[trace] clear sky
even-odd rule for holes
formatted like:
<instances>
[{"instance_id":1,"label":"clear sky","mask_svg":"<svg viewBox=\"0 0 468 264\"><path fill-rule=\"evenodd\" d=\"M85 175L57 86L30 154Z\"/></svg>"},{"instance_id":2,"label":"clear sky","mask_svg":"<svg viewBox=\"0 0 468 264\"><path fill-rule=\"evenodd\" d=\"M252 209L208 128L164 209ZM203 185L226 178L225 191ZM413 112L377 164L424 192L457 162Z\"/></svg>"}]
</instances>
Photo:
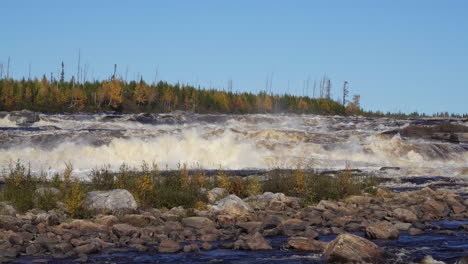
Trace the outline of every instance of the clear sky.
<instances>
[{"instance_id":1,"label":"clear sky","mask_svg":"<svg viewBox=\"0 0 468 264\"><path fill-rule=\"evenodd\" d=\"M131 80L140 74L148 81L154 81L157 68L157 79L223 89L229 79L233 80L233 90L257 92L264 89L267 76L273 76L272 92L283 93L287 91L302 95L304 81L318 79L326 73L332 81L334 98L340 97L343 80L348 80L351 94L360 94L362 106L369 110L398 111L410 112L415 111L430 113L441 111L468 113L468 1L394 0L381 1L369 0L325 0L321 1L303 0L234 0L100 1L44 1L4 0L0 3L0 63L6 64L9 55L11 59L11 75L15 78L28 77L29 65L33 76L58 74L61 61L65 62L67 78L77 74L78 51L81 50L81 64L88 67L88 79L108 79L117 63L119 74Z\"/></svg>"}]
</instances>

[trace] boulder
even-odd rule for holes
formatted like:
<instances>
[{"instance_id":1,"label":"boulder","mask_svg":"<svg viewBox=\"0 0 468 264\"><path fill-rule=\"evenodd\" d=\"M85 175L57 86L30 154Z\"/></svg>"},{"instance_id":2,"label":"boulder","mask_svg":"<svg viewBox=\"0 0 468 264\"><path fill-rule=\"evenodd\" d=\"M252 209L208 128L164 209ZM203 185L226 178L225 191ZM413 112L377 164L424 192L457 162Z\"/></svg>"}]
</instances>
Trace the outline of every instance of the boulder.
<instances>
[{"instance_id":1,"label":"boulder","mask_svg":"<svg viewBox=\"0 0 468 264\"><path fill-rule=\"evenodd\" d=\"M354 195L345 199L345 201L350 203L355 204L360 207L366 207L370 205L373 201L374 199L371 197L359 195Z\"/></svg>"},{"instance_id":2,"label":"boulder","mask_svg":"<svg viewBox=\"0 0 468 264\"><path fill-rule=\"evenodd\" d=\"M263 237L260 233L256 232L255 234L248 236L245 240L241 241L236 241L235 246L235 248L240 249L242 249L252 251L271 250L272 248L269 241L264 238Z\"/></svg>"},{"instance_id":3,"label":"boulder","mask_svg":"<svg viewBox=\"0 0 468 264\"><path fill-rule=\"evenodd\" d=\"M124 189L114 189L116 190L104 191L94 191L87 193L85 205L88 210L108 210L112 211L114 210L125 209L136 210L138 206L132 194L128 191Z\"/></svg>"},{"instance_id":4,"label":"boulder","mask_svg":"<svg viewBox=\"0 0 468 264\"><path fill-rule=\"evenodd\" d=\"M138 227L144 227L149 225L155 221L155 217L146 215L136 214L127 214L120 218L121 222L126 223L133 226Z\"/></svg>"},{"instance_id":5,"label":"boulder","mask_svg":"<svg viewBox=\"0 0 468 264\"><path fill-rule=\"evenodd\" d=\"M217 213L225 214L230 215L236 217L245 217L253 213L253 209L251 206L235 195L232 194L219 201L213 206L211 207L211 211Z\"/></svg>"},{"instance_id":6,"label":"boulder","mask_svg":"<svg viewBox=\"0 0 468 264\"><path fill-rule=\"evenodd\" d=\"M196 229L209 228L213 228L215 227L215 223L211 220L205 217L200 217L197 216L193 217L189 217L182 219L182 222L183 226L192 228Z\"/></svg>"},{"instance_id":7,"label":"boulder","mask_svg":"<svg viewBox=\"0 0 468 264\"><path fill-rule=\"evenodd\" d=\"M299 232L302 232L306 230L306 222L303 221L299 219L287 219L281 223L281 229L284 235L289 236L295 235Z\"/></svg>"},{"instance_id":8,"label":"boulder","mask_svg":"<svg viewBox=\"0 0 468 264\"><path fill-rule=\"evenodd\" d=\"M213 203L225 197L229 194L227 190L226 189L217 187L218 188L214 188L207 192L207 197L209 201L209 202Z\"/></svg>"},{"instance_id":9,"label":"boulder","mask_svg":"<svg viewBox=\"0 0 468 264\"><path fill-rule=\"evenodd\" d=\"M393 216L400 220L408 222L414 221L418 219L416 215L412 212L406 209L398 208L394 210L393 211Z\"/></svg>"},{"instance_id":10,"label":"boulder","mask_svg":"<svg viewBox=\"0 0 468 264\"><path fill-rule=\"evenodd\" d=\"M468 264L468 255L464 255L466 256L461 257L455 264Z\"/></svg>"},{"instance_id":11,"label":"boulder","mask_svg":"<svg viewBox=\"0 0 468 264\"><path fill-rule=\"evenodd\" d=\"M436 219L440 218L444 216L448 213L448 208L447 208L441 203L432 199L431 199L423 203L420 207L424 214L425 218L430 219Z\"/></svg>"},{"instance_id":12,"label":"boulder","mask_svg":"<svg viewBox=\"0 0 468 264\"><path fill-rule=\"evenodd\" d=\"M378 246L370 241L358 236L346 233L340 235L332 241L327 244L324 250L323 255L325 259L329 262L348 263L381 263L383 257L384 251Z\"/></svg>"},{"instance_id":13,"label":"boulder","mask_svg":"<svg viewBox=\"0 0 468 264\"><path fill-rule=\"evenodd\" d=\"M158 248L158 251L161 253L175 253L181 250L182 248L179 243L172 240L165 240L161 242Z\"/></svg>"},{"instance_id":14,"label":"boulder","mask_svg":"<svg viewBox=\"0 0 468 264\"><path fill-rule=\"evenodd\" d=\"M412 236L420 235L424 234L424 231L420 229L411 227L410 229L409 227L408 234Z\"/></svg>"},{"instance_id":15,"label":"boulder","mask_svg":"<svg viewBox=\"0 0 468 264\"><path fill-rule=\"evenodd\" d=\"M246 200L255 208L260 209L267 209L275 211L282 211L289 207L292 208L298 208L299 204L298 199L293 197L287 197L284 193L279 193L265 192L265 193L252 197L251 197Z\"/></svg>"},{"instance_id":16,"label":"boulder","mask_svg":"<svg viewBox=\"0 0 468 264\"><path fill-rule=\"evenodd\" d=\"M399 235L399 231L395 228L393 224L387 221L380 221L382 222L373 223L367 226L365 231L366 237L370 238L371 239L397 239Z\"/></svg>"},{"instance_id":17,"label":"boulder","mask_svg":"<svg viewBox=\"0 0 468 264\"><path fill-rule=\"evenodd\" d=\"M11 122L15 122L18 126L30 126L36 122L40 120L39 115L40 114L27 110L22 110L20 111L14 111L10 112L9 119Z\"/></svg>"},{"instance_id":18,"label":"boulder","mask_svg":"<svg viewBox=\"0 0 468 264\"><path fill-rule=\"evenodd\" d=\"M112 232L118 237L131 236L139 233L139 230L137 228L132 226L128 224L117 224L112 227Z\"/></svg>"},{"instance_id":19,"label":"boulder","mask_svg":"<svg viewBox=\"0 0 468 264\"><path fill-rule=\"evenodd\" d=\"M323 242L317 240L304 237L290 237L287 242L288 246L294 249L305 251L322 252L326 244L327 243Z\"/></svg>"},{"instance_id":20,"label":"boulder","mask_svg":"<svg viewBox=\"0 0 468 264\"><path fill-rule=\"evenodd\" d=\"M17 212L14 207L4 202L0 202L0 215L4 215L15 216Z\"/></svg>"},{"instance_id":21,"label":"boulder","mask_svg":"<svg viewBox=\"0 0 468 264\"><path fill-rule=\"evenodd\" d=\"M424 257L421 260L420 264L445 264L445 262L435 260L432 256L428 255Z\"/></svg>"}]
</instances>

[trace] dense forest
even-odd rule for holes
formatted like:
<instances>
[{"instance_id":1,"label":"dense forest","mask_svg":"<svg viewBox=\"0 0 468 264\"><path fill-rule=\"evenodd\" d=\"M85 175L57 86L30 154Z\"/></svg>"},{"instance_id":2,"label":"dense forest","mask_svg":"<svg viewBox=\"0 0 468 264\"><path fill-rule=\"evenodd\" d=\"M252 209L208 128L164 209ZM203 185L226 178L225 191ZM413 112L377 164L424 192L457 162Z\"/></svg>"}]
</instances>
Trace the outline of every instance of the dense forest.
<instances>
[{"instance_id":1,"label":"dense forest","mask_svg":"<svg viewBox=\"0 0 468 264\"><path fill-rule=\"evenodd\" d=\"M341 92L344 100L332 100L330 94L331 85L329 80L324 80L320 86L320 98L287 94L280 95L265 91L259 92L258 94L243 92L222 91L213 89L206 89L178 83L173 85L162 81L155 83L148 84L144 80L128 82L113 76L107 80L78 82L73 77L67 82L62 75L60 79L48 78L44 75L41 80L37 79L24 79L18 80L7 78L0 79L0 111L8 111L26 109L43 112L106 112L110 111L131 113L132 112L153 112L158 113L179 110L201 113L232 113L236 114L257 113L287 113L333 115L353 115L405 117L420 117L426 115L417 113L406 114L400 113L395 114L378 112L363 111L360 106L360 95L353 95L351 100L347 101L348 89L345 83ZM447 117L448 113L436 114ZM461 117L453 114L451 116Z\"/></svg>"}]
</instances>

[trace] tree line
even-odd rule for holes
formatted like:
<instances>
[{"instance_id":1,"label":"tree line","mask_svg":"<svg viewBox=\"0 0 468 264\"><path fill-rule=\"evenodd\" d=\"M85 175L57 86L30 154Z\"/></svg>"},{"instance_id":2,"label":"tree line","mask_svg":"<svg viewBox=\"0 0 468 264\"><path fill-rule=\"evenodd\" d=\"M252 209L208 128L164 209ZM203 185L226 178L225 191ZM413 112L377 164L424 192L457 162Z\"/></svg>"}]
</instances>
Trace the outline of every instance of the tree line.
<instances>
[{"instance_id":1,"label":"tree line","mask_svg":"<svg viewBox=\"0 0 468 264\"><path fill-rule=\"evenodd\" d=\"M116 77L114 68L114 75L106 80L77 81L73 75L70 80L65 80L63 64L60 79L44 76L40 79L14 79L4 75L0 77L0 111L9 111L26 109L42 112L107 112L111 111L129 113L146 112L161 113L179 110L201 113L217 113L238 114L261 113L285 113L335 115L360 115L378 117L428 117L423 113L399 113L364 111L360 105L360 95L354 95L348 100L349 89L348 82L344 82L342 90L342 99L332 100L331 95L331 80L325 76L319 82L319 97L300 96L287 93L281 94L273 94L270 83L265 90L258 93L232 91L232 80L228 84L228 90L205 89L181 83L171 84L164 81L149 83L145 82L142 78L138 81L128 81ZM435 113L433 116L452 117L468 117L468 114L451 114L445 113Z\"/></svg>"},{"instance_id":2,"label":"tree line","mask_svg":"<svg viewBox=\"0 0 468 264\"><path fill-rule=\"evenodd\" d=\"M259 113L301 113L308 114L341 115L358 114L362 113L359 103L359 96L355 95L352 101L346 103L333 100L329 97L317 98L287 94L280 95L265 91L259 93L223 91L212 89L204 89L185 84L172 84L162 81L155 83L147 83L142 79L128 82L120 78L113 76L107 80L78 82L72 76L71 80L67 80L61 75L60 79L48 78L44 75L41 79L24 79L18 80L10 78L0 79L0 111L8 111L26 109L43 112L76 112L80 111L97 112L115 111L120 112L168 112L179 110L201 113L231 113L236 114Z\"/></svg>"}]
</instances>

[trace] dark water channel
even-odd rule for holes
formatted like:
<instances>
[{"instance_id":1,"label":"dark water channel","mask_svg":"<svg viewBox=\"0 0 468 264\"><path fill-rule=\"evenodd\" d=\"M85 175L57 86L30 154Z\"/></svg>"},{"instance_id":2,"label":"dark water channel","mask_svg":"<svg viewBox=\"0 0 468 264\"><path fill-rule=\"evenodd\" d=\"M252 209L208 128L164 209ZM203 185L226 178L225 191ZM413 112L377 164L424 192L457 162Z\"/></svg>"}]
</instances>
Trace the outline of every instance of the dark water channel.
<instances>
[{"instance_id":1,"label":"dark water channel","mask_svg":"<svg viewBox=\"0 0 468 264\"><path fill-rule=\"evenodd\" d=\"M275 237L270 240L274 250L269 251L253 252L234 250L229 250L220 248L218 243L213 243L215 249L210 251L203 251L186 253L170 254L162 254L158 253L154 250L146 253L139 253L135 251L130 251L123 253L116 253L108 255L90 255L88 262L101 263L189 263L195 264L204 263L240 263L247 264L251 263L260 264L285 263L299 264L302 263L325 263L322 258L322 254L316 253L304 252L289 250L284 250L282 246L286 241L287 237ZM468 232L460 229L461 226L468 224L468 221L445 221L432 223L433 229L420 236L411 236L406 233L400 233L399 240L389 241L373 241L383 247L389 255L385 263L418 263L425 255L431 255L434 259L448 263L454 263L461 257L468 254ZM75 263L76 259L54 259L45 257L41 259L50 261L47 263ZM17 258L14 263L32 263L39 258L28 258ZM334 239L336 235L319 236L319 240L326 241L330 241ZM441 230L450 230L452 233L441 232ZM354 233L358 235L363 236L363 233Z\"/></svg>"}]
</instances>

